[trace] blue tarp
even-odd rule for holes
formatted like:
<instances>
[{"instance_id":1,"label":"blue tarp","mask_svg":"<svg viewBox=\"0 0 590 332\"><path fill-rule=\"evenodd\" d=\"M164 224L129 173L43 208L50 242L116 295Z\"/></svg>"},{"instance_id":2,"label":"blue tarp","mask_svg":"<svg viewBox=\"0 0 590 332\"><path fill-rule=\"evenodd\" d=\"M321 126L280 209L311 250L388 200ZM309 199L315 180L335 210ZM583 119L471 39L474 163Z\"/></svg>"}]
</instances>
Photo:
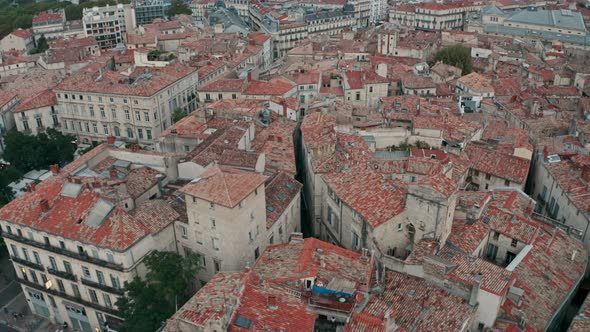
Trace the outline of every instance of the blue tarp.
<instances>
[{"instance_id":1,"label":"blue tarp","mask_svg":"<svg viewBox=\"0 0 590 332\"><path fill-rule=\"evenodd\" d=\"M312 292L313 292L325 295L333 295L337 297L352 297L352 294L348 294L350 293L336 291L322 287L320 287L316 285L312 286Z\"/></svg>"}]
</instances>

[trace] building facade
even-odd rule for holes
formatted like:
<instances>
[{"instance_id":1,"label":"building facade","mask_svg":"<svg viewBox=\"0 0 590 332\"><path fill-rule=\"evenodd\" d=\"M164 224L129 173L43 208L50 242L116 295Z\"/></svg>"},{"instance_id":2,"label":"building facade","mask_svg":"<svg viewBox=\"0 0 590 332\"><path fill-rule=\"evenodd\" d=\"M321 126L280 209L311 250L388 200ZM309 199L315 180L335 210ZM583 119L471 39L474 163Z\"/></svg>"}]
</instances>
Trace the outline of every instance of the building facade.
<instances>
[{"instance_id":1,"label":"building facade","mask_svg":"<svg viewBox=\"0 0 590 332\"><path fill-rule=\"evenodd\" d=\"M115 6L85 8L83 11L83 16L82 20L84 27L85 36L94 36L99 44L101 49L110 49L115 47L119 44L124 43L124 37L127 31L132 31L136 26L134 8L130 5L119 4Z\"/></svg>"}]
</instances>

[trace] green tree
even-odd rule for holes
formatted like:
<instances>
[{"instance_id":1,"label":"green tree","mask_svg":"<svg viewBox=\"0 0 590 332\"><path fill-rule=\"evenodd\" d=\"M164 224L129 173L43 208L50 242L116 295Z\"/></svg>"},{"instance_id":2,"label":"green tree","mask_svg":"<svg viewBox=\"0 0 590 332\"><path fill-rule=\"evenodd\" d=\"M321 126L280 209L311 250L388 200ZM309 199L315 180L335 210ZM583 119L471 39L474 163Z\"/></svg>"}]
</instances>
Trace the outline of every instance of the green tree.
<instances>
[{"instance_id":1,"label":"green tree","mask_svg":"<svg viewBox=\"0 0 590 332\"><path fill-rule=\"evenodd\" d=\"M40 35L42 36L36 41L36 48L34 48L31 52L31 54L42 53L49 49L49 46L46 39L44 35Z\"/></svg>"},{"instance_id":2,"label":"green tree","mask_svg":"<svg viewBox=\"0 0 590 332\"><path fill-rule=\"evenodd\" d=\"M182 14L192 15L192 11L186 3L180 0L173 0L167 14L170 17Z\"/></svg>"},{"instance_id":3,"label":"green tree","mask_svg":"<svg viewBox=\"0 0 590 332\"><path fill-rule=\"evenodd\" d=\"M435 58L435 62L440 61L448 65L451 65L462 69L462 76L470 73L473 71L471 55L469 49L459 44L452 46L443 48L439 50L436 54Z\"/></svg>"},{"instance_id":4,"label":"green tree","mask_svg":"<svg viewBox=\"0 0 590 332\"><path fill-rule=\"evenodd\" d=\"M74 153L76 148L73 142L76 139L70 135L64 135L52 128L48 128L46 133L40 133L36 136L14 131L8 133L5 137L5 144L4 159L20 171L27 172L34 169L45 168L53 164L58 164L63 165L73 160Z\"/></svg>"},{"instance_id":5,"label":"green tree","mask_svg":"<svg viewBox=\"0 0 590 332\"><path fill-rule=\"evenodd\" d=\"M196 274L200 268L200 259L198 255L190 252L184 257L172 252L166 252L154 251L146 257L145 264L148 270L145 281L136 277L130 282L125 284L125 295L119 298L116 303L120 315L124 320L122 332L156 331L160 325L176 311L176 305L180 306L186 302L192 294L192 283Z\"/></svg>"},{"instance_id":6,"label":"green tree","mask_svg":"<svg viewBox=\"0 0 590 332\"><path fill-rule=\"evenodd\" d=\"M10 166L6 166L2 165L4 166L0 169L0 206L4 205L11 201L14 197L14 193L12 189L8 185L13 182L20 179L22 175L15 167L11 165Z\"/></svg>"},{"instance_id":7,"label":"green tree","mask_svg":"<svg viewBox=\"0 0 590 332\"><path fill-rule=\"evenodd\" d=\"M182 108L178 107L174 109L172 115L172 121L175 123L180 120L186 116L186 113Z\"/></svg>"}]
</instances>

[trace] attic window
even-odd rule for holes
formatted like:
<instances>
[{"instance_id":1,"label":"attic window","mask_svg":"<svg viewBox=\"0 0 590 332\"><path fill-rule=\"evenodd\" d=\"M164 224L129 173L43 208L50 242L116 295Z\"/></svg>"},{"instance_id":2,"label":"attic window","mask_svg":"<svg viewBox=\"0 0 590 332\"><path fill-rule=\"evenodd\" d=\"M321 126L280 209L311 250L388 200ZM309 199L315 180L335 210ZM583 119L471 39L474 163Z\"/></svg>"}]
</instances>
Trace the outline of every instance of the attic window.
<instances>
[{"instance_id":1,"label":"attic window","mask_svg":"<svg viewBox=\"0 0 590 332\"><path fill-rule=\"evenodd\" d=\"M281 194L277 194L277 198L282 200L283 199L286 197L284 195L280 193Z\"/></svg>"},{"instance_id":2,"label":"attic window","mask_svg":"<svg viewBox=\"0 0 590 332\"><path fill-rule=\"evenodd\" d=\"M83 218L79 218L79 221L78 219L77 224L81 224L83 222Z\"/></svg>"},{"instance_id":3,"label":"attic window","mask_svg":"<svg viewBox=\"0 0 590 332\"><path fill-rule=\"evenodd\" d=\"M252 323L252 321L244 316L238 315L235 320L234 323L236 326L248 329L251 327Z\"/></svg>"},{"instance_id":4,"label":"attic window","mask_svg":"<svg viewBox=\"0 0 590 332\"><path fill-rule=\"evenodd\" d=\"M272 206L267 206L266 209L270 212L274 212L275 208Z\"/></svg>"},{"instance_id":5,"label":"attic window","mask_svg":"<svg viewBox=\"0 0 590 332\"><path fill-rule=\"evenodd\" d=\"M286 186L288 189L291 189L295 186L291 183L287 183Z\"/></svg>"}]
</instances>

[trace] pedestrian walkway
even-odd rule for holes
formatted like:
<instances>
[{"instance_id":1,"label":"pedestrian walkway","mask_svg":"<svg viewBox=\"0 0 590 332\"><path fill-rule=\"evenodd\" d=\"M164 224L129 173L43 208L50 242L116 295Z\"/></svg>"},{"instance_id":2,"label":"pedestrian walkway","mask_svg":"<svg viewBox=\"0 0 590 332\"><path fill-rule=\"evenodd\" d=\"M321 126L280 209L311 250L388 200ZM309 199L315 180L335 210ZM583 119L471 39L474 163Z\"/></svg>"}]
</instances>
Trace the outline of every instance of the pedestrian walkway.
<instances>
[{"instance_id":1,"label":"pedestrian walkway","mask_svg":"<svg viewBox=\"0 0 590 332\"><path fill-rule=\"evenodd\" d=\"M20 284L14 280L14 271L11 263L5 255L0 260L0 332L6 331L33 332L51 332L60 330L58 325L53 324L48 320L40 317L32 313L29 308L26 298L22 292Z\"/></svg>"}]
</instances>

